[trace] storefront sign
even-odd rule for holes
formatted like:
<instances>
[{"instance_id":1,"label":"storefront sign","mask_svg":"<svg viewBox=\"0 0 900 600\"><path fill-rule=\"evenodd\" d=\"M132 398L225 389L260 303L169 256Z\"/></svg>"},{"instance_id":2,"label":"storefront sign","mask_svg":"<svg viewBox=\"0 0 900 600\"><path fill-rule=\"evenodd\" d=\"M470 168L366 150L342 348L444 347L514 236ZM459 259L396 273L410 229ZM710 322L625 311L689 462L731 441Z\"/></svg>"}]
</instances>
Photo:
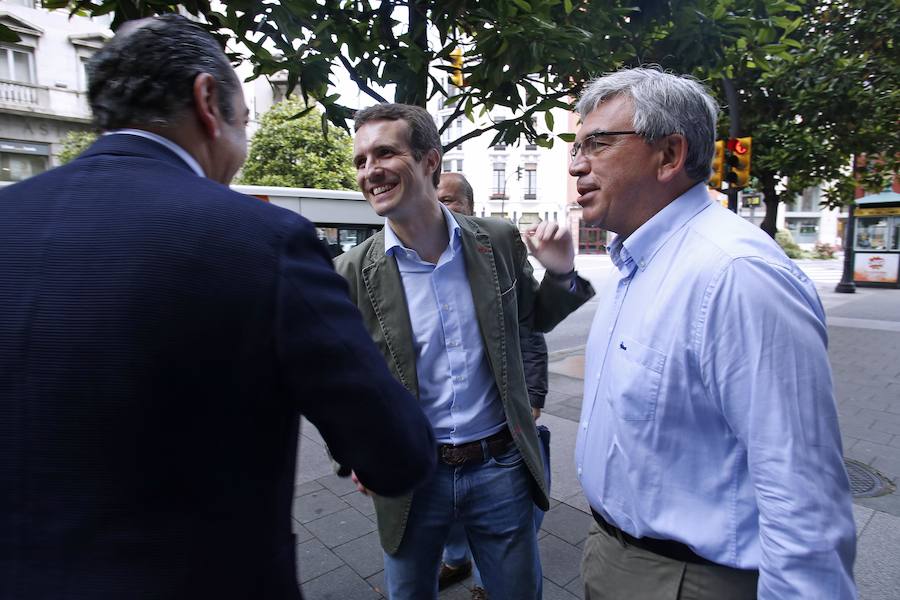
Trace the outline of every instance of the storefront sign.
<instances>
[{"instance_id":1,"label":"storefront sign","mask_svg":"<svg viewBox=\"0 0 900 600\"><path fill-rule=\"evenodd\" d=\"M867 216L885 216L900 215L900 207L877 207L873 208L856 208L855 215L860 217Z\"/></svg>"},{"instance_id":2,"label":"storefront sign","mask_svg":"<svg viewBox=\"0 0 900 600\"><path fill-rule=\"evenodd\" d=\"M859 282L890 283L898 283L898 266L900 266L900 254L892 253L861 253L857 252L854 257L854 281Z\"/></svg>"}]
</instances>

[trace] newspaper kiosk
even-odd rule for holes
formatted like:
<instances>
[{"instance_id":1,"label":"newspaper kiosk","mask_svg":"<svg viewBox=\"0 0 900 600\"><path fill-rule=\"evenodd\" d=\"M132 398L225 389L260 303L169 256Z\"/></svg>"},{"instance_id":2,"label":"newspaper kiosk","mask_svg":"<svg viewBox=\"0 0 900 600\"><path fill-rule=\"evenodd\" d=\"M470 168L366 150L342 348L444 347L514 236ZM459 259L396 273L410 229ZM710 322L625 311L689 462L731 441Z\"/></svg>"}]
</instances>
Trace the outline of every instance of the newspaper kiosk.
<instances>
[{"instance_id":1,"label":"newspaper kiosk","mask_svg":"<svg viewBox=\"0 0 900 600\"><path fill-rule=\"evenodd\" d=\"M857 198L855 212L854 269L854 283L858 286L900 288L900 193L887 191L880 193Z\"/></svg>"}]
</instances>

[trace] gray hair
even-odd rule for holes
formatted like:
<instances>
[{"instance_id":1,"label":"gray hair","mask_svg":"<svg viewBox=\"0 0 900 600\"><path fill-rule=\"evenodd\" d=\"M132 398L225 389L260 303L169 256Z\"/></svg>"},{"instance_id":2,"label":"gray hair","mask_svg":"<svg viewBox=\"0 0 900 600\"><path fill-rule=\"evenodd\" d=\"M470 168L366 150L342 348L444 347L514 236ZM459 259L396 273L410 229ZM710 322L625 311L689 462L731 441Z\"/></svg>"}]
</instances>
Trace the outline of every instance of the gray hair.
<instances>
[{"instance_id":1,"label":"gray hair","mask_svg":"<svg viewBox=\"0 0 900 600\"><path fill-rule=\"evenodd\" d=\"M706 180L709 176L715 141L718 106L705 87L693 78L666 73L658 68L633 68L607 74L590 82L576 105L576 110L582 118L596 109L604 100L620 95L631 99L634 107L633 128L648 144L676 132L686 137L688 149L685 166L685 173L695 181Z\"/></svg>"}]
</instances>

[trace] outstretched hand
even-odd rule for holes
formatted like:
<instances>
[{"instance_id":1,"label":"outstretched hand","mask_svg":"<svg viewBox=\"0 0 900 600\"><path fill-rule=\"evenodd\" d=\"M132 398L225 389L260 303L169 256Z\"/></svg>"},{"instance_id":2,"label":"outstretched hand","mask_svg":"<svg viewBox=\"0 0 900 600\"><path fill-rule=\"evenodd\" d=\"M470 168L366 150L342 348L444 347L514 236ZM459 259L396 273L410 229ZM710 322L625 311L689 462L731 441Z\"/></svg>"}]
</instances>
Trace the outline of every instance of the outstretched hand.
<instances>
[{"instance_id":1,"label":"outstretched hand","mask_svg":"<svg viewBox=\"0 0 900 600\"><path fill-rule=\"evenodd\" d=\"M356 484L358 491L364 495L368 496L372 496L374 494L360 482L355 472L356 471L351 471L351 477L352 481Z\"/></svg>"},{"instance_id":2,"label":"outstretched hand","mask_svg":"<svg viewBox=\"0 0 900 600\"><path fill-rule=\"evenodd\" d=\"M543 221L525 231L524 239L529 250L542 265L549 271L556 274L565 274L571 272L574 268L574 248L571 234L569 230L552 221Z\"/></svg>"}]
</instances>

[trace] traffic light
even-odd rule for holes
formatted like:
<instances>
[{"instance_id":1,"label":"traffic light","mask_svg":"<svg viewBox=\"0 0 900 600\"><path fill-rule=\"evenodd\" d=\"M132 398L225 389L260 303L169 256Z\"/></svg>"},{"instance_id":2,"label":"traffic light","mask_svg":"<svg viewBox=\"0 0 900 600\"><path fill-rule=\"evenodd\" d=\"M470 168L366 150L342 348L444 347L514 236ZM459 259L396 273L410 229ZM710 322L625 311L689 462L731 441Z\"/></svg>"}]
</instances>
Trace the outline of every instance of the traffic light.
<instances>
[{"instance_id":1,"label":"traffic light","mask_svg":"<svg viewBox=\"0 0 900 600\"><path fill-rule=\"evenodd\" d=\"M462 70L463 66L463 54L461 49L457 47L450 54L452 69L450 76L450 80L453 85L459 88L463 87L465 82L464 75Z\"/></svg>"},{"instance_id":2,"label":"traffic light","mask_svg":"<svg viewBox=\"0 0 900 600\"><path fill-rule=\"evenodd\" d=\"M727 179L732 186L740 188L747 187L750 178L752 147L752 137L742 137L729 140L729 150L732 151L728 161L729 167L729 171L727 175Z\"/></svg>"},{"instance_id":3,"label":"traffic light","mask_svg":"<svg viewBox=\"0 0 900 600\"><path fill-rule=\"evenodd\" d=\"M715 189L721 189L723 180L725 161L725 142L720 140L715 142L715 151L711 167L711 174L708 182L708 186Z\"/></svg>"}]
</instances>

